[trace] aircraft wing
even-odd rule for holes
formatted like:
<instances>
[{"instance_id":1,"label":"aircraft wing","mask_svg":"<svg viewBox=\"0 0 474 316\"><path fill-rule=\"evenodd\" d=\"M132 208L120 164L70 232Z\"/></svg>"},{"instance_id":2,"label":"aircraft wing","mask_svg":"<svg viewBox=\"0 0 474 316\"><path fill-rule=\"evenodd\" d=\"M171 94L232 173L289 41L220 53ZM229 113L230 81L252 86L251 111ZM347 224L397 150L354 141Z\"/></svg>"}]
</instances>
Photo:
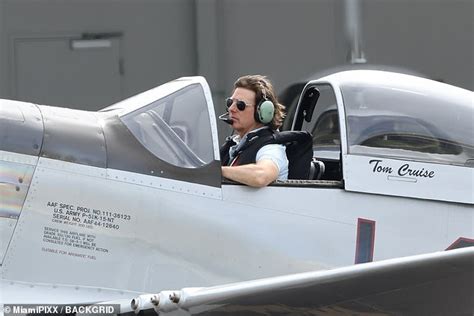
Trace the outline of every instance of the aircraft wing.
<instances>
[{"instance_id":1,"label":"aircraft wing","mask_svg":"<svg viewBox=\"0 0 474 316\"><path fill-rule=\"evenodd\" d=\"M282 276L211 287L197 288L187 288L177 291L164 291L157 294L142 295L132 301L131 308L136 312L153 308L160 315L246 315L472 315L474 311L474 247L361 264L328 270Z\"/></svg>"}]
</instances>

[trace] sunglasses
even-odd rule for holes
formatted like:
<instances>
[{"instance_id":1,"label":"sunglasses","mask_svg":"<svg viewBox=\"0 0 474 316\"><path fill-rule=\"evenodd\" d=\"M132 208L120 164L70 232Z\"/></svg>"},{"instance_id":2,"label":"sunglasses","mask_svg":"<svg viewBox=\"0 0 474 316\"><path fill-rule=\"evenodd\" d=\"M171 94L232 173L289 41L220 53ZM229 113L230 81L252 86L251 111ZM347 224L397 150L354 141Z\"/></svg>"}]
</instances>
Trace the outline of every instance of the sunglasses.
<instances>
[{"instance_id":1,"label":"sunglasses","mask_svg":"<svg viewBox=\"0 0 474 316\"><path fill-rule=\"evenodd\" d=\"M247 106L251 106L252 105L248 105L243 101L240 100L229 98L226 99L226 104L227 108L230 108L235 101L236 103L237 109L240 111L244 111Z\"/></svg>"}]
</instances>

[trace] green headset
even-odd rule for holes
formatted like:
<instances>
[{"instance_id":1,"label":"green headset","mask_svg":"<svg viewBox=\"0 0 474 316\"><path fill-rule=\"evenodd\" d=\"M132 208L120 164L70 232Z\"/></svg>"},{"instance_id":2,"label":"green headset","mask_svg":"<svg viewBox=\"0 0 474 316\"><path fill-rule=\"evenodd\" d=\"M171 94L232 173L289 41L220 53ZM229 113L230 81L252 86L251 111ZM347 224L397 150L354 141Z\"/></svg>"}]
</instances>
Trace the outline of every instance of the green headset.
<instances>
[{"instance_id":1,"label":"green headset","mask_svg":"<svg viewBox=\"0 0 474 316\"><path fill-rule=\"evenodd\" d=\"M256 121L262 123L262 124L266 124L270 123L273 119L275 111L275 107L272 101L269 100L266 95L265 88L265 84L262 82L260 83L261 87L262 99L256 107L255 109L254 116Z\"/></svg>"}]
</instances>

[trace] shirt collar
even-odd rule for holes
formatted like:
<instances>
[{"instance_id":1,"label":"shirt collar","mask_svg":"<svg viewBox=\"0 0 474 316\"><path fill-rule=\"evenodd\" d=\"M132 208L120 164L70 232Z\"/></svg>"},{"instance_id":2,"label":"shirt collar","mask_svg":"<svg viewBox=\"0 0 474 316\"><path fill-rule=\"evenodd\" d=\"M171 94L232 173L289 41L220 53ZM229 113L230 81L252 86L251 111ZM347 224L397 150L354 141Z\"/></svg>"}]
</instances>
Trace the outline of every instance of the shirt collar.
<instances>
[{"instance_id":1,"label":"shirt collar","mask_svg":"<svg viewBox=\"0 0 474 316\"><path fill-rule=\"evenodd\" d=\"M241 138L238 134L234 135L232 139L236 144L230 147L229 150L230 160L232 161L235 157L235 156L244 145L247 141L250 136L251 138L249 139L252 139L257 132L263 129L270 128L269 126L262 126L251 131L246 134Z\"/></svg>"},{"instance_id":2,"label":"shirt collar","mask_svg":"<svg viewBox=\"0 0 474 316\"><path fill-rule=\"evenodd\" d=\"M240 142L244 142L248 139L249 135L252 135L263 129L267 129L271 127L267 126L262 126L260 127L255 129L249 132L242 137L239 137L241 136L237 134L232 137L233 141L237 143L235 144L239 144Z\"/></svg>"}]
</instances>

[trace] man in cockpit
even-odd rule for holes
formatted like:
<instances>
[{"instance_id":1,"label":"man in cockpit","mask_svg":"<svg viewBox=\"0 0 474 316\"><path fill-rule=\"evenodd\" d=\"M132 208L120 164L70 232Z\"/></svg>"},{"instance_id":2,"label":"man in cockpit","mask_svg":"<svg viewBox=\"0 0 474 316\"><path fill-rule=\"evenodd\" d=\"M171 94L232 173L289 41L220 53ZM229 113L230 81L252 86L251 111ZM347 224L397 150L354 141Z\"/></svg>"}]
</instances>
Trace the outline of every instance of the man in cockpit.
<instances>
[{"instance_id":1,"label":"man in cockpit","mask_svg":"<svg viewBox=\"0 0 474 316\"><path fill-rule=\"evenodd\" d=\"M272 84L265 76L257 75L248 75L240 78L235 82L232 96L226 100L229 116L227 120L234 130L234 135L228 138L221 148L222 174L225 178L255 187L263 187L276 180L286 180L288 176L288 161L284 145L272 143L273 135L283 123L285 107L278 102Z\"/></svg>"}]
</instances>

